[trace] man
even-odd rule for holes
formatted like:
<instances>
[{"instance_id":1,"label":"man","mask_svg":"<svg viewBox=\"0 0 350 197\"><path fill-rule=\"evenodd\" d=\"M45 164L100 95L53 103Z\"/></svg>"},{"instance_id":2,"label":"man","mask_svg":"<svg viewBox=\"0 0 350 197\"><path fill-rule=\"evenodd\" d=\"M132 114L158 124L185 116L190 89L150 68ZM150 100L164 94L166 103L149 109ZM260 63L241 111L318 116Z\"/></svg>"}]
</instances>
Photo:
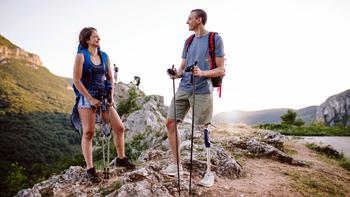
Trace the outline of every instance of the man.
<instances>
[{"instance_id":1,"label":"man","mask_svg":"<svg viewBox=\"0 0 350 197\"><path fill-rule=\"evenodd\" d=\"M193 94L192 96L193 85L191 81L191 75L195 75L195 81L196 85L195 92L194 121L196 125L208 125L211 121L213 110L213 98L212 94L213 88L211 80L212 77L222 76L224 73L224 50L222 38L217 33L215 36L215 60L217 68L210 70L210 55L208 54L209 42L209 32L204 28L207 20L207 16L204 10L200 9L196 9L191 11L187 21L190 31L193 31L195 35L189 47L188 47L186 39L182 54L182 63L178 70L174 70L175 74L173 75L169 75L171 79L181 78L180 84L175 96L176 98L176 118L178 122L182 122L192 104ZM176 144L175 131L175 125L174 98L169 109L166 125L169 143L172 152L173 162L165 169L161 172L174 177L177 173L177 155L176 150L178 150L178 155L180 155L180 137L178 137L178 144ZM190 66L194 65L195 61L198 61L198 66L194 67L192 72L185 72L185 69ZM183 170L180 163L180 174L183 174Z\"/></svg>"}]
</instances>

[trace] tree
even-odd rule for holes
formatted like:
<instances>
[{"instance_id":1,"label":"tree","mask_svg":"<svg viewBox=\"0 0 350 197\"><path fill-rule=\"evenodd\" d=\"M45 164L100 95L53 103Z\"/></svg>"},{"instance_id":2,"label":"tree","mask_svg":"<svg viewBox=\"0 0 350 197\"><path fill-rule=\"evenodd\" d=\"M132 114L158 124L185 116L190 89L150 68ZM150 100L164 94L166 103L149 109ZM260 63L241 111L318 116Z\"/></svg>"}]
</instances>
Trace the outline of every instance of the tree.
<instances>
[{"instance_id":1,"label":"tree","mask_svg":"<svg viewBox=\"0 0 350 197\"><path fill-rule=\"evenodd\" d=\"M294 123L295 126L303 126L305 124L304 120L303 120L300 118L296 119L296 121Z\"/></svg>"},{"instance_id":2,"label":"tree","mask_svg":"<svg viewBox=\"0 0 350 197\"><path fill-rule=\"evenodd\" d=\"M24 174L24 167L21 166L17 163L12 163L10 169L9 173L6 179L6 183L8 187L8 191L10 194L11 195L15 195L19 190L24 188L28 186L27 183L28 182L27 178Z\"/></svg>"},{"instance_id":3,"label":"tree","mask_svg":"<svg viewBox=\"0 0 350 197\"><path fill-rule=\"evenodd\" d=\"M295 110L289 109L288 109L287 113L279 117L282 119L282 124L293 125L295 122L297 114Z\"/></svg>"}]
</instances>

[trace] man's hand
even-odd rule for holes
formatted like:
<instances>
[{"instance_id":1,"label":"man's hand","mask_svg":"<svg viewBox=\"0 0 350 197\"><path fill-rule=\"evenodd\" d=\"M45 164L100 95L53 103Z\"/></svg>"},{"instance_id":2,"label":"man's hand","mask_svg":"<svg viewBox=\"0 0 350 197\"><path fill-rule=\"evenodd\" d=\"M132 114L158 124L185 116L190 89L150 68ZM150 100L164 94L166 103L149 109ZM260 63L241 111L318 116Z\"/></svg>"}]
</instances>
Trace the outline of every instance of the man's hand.
<instances>
[{"instance_id":1,"label":"man's hand","mask_svg":"<svg viewBox=\"0 0 350 197\"><path fill-rule=\"evenodd\" d=\"M199 70L201 69L197 66L194 66L192 72L193 75L196 76L200 77L204 75L202 74L204 74L202 70Z\"/></svg>"},{"instance_id":2,"label":"man's hand","mask_svg":"<svg viewBox=\"0 0 350 197\"><path fill-rule=\"evenodd\" d=\"M181 74L178 72L177 72L176 68L171 69L173 68L169 69L168 68L167 73L171 80L172 79L181 78L182 74Z\"/></svg>"}]
</instances>

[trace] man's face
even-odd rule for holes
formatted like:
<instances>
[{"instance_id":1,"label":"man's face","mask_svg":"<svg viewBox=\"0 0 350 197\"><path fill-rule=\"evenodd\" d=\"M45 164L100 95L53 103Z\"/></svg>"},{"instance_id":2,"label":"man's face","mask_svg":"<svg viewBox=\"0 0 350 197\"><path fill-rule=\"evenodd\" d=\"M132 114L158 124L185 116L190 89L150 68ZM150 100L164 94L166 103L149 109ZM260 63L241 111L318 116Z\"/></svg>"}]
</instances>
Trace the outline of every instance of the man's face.
<instances>
[{"instance_id":1,"label":"man's face","mask_svg":"<svg viewBox=\"0 0 350 197\"><path fill-rule=\"evenodd\" d=\"M188 18L187 23L189 25L189 29L190 31L194 31L196 28L197 30L197 28L201 22L201 18L198 18L196 12L191 12L191 13Z\"/></svg>"}]
</instances>

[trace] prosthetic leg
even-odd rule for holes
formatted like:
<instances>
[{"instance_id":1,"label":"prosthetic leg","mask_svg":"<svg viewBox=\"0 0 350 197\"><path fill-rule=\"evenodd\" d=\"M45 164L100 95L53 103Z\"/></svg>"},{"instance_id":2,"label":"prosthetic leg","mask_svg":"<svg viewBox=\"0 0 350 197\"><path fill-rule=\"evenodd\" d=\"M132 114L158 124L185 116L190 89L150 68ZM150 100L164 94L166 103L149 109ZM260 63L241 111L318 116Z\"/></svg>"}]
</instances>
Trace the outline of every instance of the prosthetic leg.
<instances>
[{"instance_id":1,"label":"prosthetic leg","mask_svg":"<svg viewBox=\"0 0 350 197\"><path fill-rule=\"evenodd\" d=\"M212 170L209 168L211 167L210 154L210 144L211 146L210 139L210 132L208 128L205 128L204 131L204 135L205 145L207 153L207 169L206 173L203 178L200 182L199 184L205 187L210 187L214 185L215 177L215 173L210 171Z\"/></svg>"}]
</instances>

